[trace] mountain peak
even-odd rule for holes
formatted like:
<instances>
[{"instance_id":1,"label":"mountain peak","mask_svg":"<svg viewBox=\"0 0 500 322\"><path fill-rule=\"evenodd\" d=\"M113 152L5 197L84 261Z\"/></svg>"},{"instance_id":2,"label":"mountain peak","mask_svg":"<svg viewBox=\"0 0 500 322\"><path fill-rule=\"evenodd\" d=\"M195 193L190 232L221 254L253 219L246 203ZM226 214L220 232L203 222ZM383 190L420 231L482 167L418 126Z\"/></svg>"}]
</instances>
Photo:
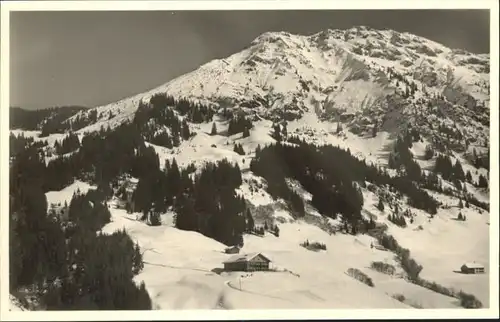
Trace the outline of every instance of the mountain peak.
<instances>
[{"instance_id":1,"label":"mountain peak","mask_svg":"<svg viewBox=\"0 0 500 322\"><path fill-rule=\"evenodd\" d=\"M183 99L213 107L215 110L242 111L246 114L270 120L287 119L298 119L309 113L314 113L324 120L345 122L362 133L369 131L368 127L376 123L384 125L385 130L394 131L394 124L417 117L412 110L426 111L428 118L443 121L441 106L451 109L457 105L456 110L466 109L456 115L449 114L451 123L464 122L462 116L467 115L468 122L486 123L483 117L469 120L474 108L489 107L489 57L485 55L474 55L462 50L452 50L440 44L419 36L390 30L379 30L365 26L357 26L347 29L328 29L308 36L296 35L283 31L265 32L253 40L248 47L225 58L210 61L196 69L150 91L116 103L95 108L98 116L96 124L79 131L97 130L103 125L112 127L132 118L140 101L148 101L154 94L166 94L176 99ZM481 137L479 133L471 132L469 137ZM90 115L91 111L82 111L79 115ZM399 109L397 117L389 111ZM440 106L436 111L435 104Z\"/></svg>"}]
</instances>

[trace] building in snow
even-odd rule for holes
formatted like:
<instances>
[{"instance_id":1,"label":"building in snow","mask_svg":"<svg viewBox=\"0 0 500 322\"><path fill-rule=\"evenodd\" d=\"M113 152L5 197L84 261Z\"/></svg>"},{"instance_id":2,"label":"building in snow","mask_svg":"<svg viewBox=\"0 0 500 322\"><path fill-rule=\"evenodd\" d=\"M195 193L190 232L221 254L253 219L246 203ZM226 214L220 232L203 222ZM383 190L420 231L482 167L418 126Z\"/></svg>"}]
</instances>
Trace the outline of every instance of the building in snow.
<instances>
[{"instance_id":1,"label":"building in snow","mask_svg":"<svg viewBox=\"0 0 500 322\"><path fill-rule=\"evenodd\" d=\"M483 265L474 262L472 263L466 263L461 266L461 269L462 273L469 274L485 273L485 269Z\"/></svg>"},{"instance_id":2,"label":"building in snow","mask_svg":"<svg viewBox=\"0 0 500 322\"><path fill-rule=\"evenodd\" d=\"M225 249L225 253L230 254L238 254L240 252L240 248L237 246L231 246L233 247L229 247Z\"/></svg>"},{"instance_id":3,"label":"building in snow","mask_svg":"<svg viewBox=\"0 0 500 322\"><path fill-rule=\"evenodd\" d=\"M225 271L265 271L269 270L269 265L272 261L261 253L252 253L248 254L236 255L231 257L227 261L223 262Z\"/></svg>"}]
</instances>

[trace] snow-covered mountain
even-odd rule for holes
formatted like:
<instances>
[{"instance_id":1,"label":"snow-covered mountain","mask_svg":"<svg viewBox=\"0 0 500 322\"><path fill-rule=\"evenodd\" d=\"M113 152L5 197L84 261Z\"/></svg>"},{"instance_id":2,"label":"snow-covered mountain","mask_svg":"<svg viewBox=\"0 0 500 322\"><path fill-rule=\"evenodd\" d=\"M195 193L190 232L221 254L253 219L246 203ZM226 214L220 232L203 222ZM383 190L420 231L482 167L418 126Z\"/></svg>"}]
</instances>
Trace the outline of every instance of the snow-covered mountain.
<instances>
[{"instance_id":1,"label":"snow-covered mountain","mask_svg":"<svg viewBox=\"0 0 500 322\"><path fill-rule=\"evenodd\" d=\"M454 50L419 36L388 30L378 31L363 26L346 30L328 30L309 36L294 35L284 32L269 32L258 37L245 49L226 58L214 60L193 71L152 90L115 103L94 108L100 117L96 124L83 128L80 132L91 131L99 128L104 123L118 124L132 117L141 99L146 101L155 93L166 93L176 98L183 98L208 104L216 108L242 109L245 113L273 120L283 117L290 119L298 118L308 111L315 111L322 119L339 120L346 122L358 131L366 131L377 123L382 130L392 131L407 122L419 124L430 136L441 123L454 132L461 132L464 138L472 141L487 139L489 131L489 55L469 53L463 50ZM89 110L73 116L70 120L93 112ZM407 90L411 95L406 98ZM480 141L479 145L488 144Z\"/></svg>"},{"instance_id":2,"label":"snow-covered mountain","mask_svg":"<svg viewBox=\"0 0 500 322\"><path fill-rule=\"evenodd\" d=\"M208 106L214 110L214 117L201 122L194 122L171 107L179 118L186 121L193 135L173 147L145 142L158 153L161 169L175 158L180 167L227 159L241 168L243 182L237 190L254 213L256 222L261 224L269 220L280 225L280 238L267 233L262 237L245 235L243 252L262 252L271 257L279 272L272 276L261 273L241 276L236 273L221 275L213 272L227 256L223 253L224 245L201 234L172 227L174 212L162 213L162 226L150 227L122 209L111 209L113 221L104 227L103 232L110 233L125 226L144 251L145 269L135 279L144 281L156 308L344 308L391 307L456 308L461 305L455 298L409 282L393 253L370 247L376 240L368 235L335 234L339 221L324 216L312 206L312 194L294 180L287 182L306 202L306 217L296 219L280 199L272 196L266 189L266 181L251 171L250 164L255 157L257 147L276 142L271 134L274 123L286 123L288 134L314 144L337 146L395 176L399 172L387 168L389 154L398 135L411 126L421 135L411 146L411 155L426 174L431 173L436 161L436 156L426 157L426 149L431 147L448 155L453 162L460 161L464 172L470 172L474 183L490 172L483 167L475 167L470 160L489 152L489 56L449 48L430 40L406 33L357 27L346 30L327 30L310 36L294 35L284 32L269 32L258 37L243 50L228 57L211 61L195 70L147 92L110 104L81 111L62 122L61 127L75 132L81 140L86 134L134 120L140 104L159 94ZM471 276L452 272L466 261L478 261L489 267L489 212L473 205L463 209L456 206L462 200L452 182L443 179L443 186L454 193L446 194L425 190L441 203L436 216L407 205L398 193L384 187L365 186L361 189L364 201L362 215L388 227L388 232L400 242L424 268L421 275L428 280L474 294L485 306L489 305L488 274ZM377 205L381 195L386 195L413 213L406 229L395 225ZM59 191L51 191L46 194L49 204L69 202L76 189L89 190L90 184L77 182ZM227 134L229 123L226 115L243 115L252 120L253 126L246 136L241 133ZM465 191L481 202L489 203L489 189L464 181ZM350 268L360 269L373 279L375 287L369 287L344 274ZM47 140L49 148L66 133L54 133L42 139L37 132L10 130L14 134L22 133L37 140ZM396 266L396 276L389 276L369 268L374 260ZM327 251L311 252L298 245L305 240L315 240L326 244ZM233 150L234 144L240 144L246 153L240 154ZM147 123L159 131L161 126L151 120ZM456 221L459 213L467 217L467 221ZM475 242L470 244L466 235L473 236ZM243 278L243 291L236 286ZM210 133L215 123L217 134ZM118 204L113 198L111 206Z\"/></svg>"}]
</instances>

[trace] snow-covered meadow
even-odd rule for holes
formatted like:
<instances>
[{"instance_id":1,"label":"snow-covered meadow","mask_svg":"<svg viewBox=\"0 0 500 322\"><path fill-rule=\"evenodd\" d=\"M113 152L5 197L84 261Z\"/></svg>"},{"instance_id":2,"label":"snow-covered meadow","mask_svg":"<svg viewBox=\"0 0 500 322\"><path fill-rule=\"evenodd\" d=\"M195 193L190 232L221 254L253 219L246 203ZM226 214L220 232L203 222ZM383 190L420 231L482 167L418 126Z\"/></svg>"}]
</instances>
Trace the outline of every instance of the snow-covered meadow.
<instances>
[{"instance_id":1,"label":"snow-covered meadow","mask_svg":"<svg viewBox=\"0 0 500 322\"><path fill-rule=\"evenodd\" d=\"M377 242L368 235L351 236L340 233L331 234L310 223L288 217L286 222L280 223L280 237L268 233L263 237L245 235L242 253L260 252L272 260L271 267L277 271L247 273L243 272L221 273L222 264L230 255L224 253L225 245L196 232L184 231L174 228L173 212L162 215L162 226L153 227L137 220L138 214L127 214L125 210L117 208L116 201L112 200L109 205L113 220L103 228L103 233L110 233L125 228L134 241L138 242L143 253L145 266L143 271L135 277L137 282L144 281L152 299L155 309L272 309L313 308L317 309L354 308L460 308L459 301L411 283L401 276L402 271L391 252L370 247ZM390 223L384 214L376 209L376 195L365 190L365 210L377 215L377 220L388 224L390 231L403 247L409 248L413 256L424 268L421 274L424 278L458 290L462 289L477 296L487 307L489 298L488 275L467 275L456 273L463 262L476 260L488 267L488 227L489 215L465 210L468 220L464 222L455 221L457 211L453 209L441 210L431 222L425 213L417 213L414 223L405 228L400 228ZM69 202L74 192L78 190L84 192L93 186L77 181L61 191L51 191L46 194L49 204ZM395 265L398 273L394 276L383 274L369 268L373 260ZM375 287L370 287L347 275L348 268L357 268L372 278ZM326 245L327 250L314 252L299 246L305 240L321 242ZM269 198L263 202L261 194L256 194L254 204L270 204L274 202ZM281 209L272 214L274 219L285 215ZM399 294L404 296L404 303L392 298ZM465 234L475 236L475 240L464 238ZM252 173L244 174L251 180ZM244 192L244 184L239 188Z\"/></svg>"}]
</instances>

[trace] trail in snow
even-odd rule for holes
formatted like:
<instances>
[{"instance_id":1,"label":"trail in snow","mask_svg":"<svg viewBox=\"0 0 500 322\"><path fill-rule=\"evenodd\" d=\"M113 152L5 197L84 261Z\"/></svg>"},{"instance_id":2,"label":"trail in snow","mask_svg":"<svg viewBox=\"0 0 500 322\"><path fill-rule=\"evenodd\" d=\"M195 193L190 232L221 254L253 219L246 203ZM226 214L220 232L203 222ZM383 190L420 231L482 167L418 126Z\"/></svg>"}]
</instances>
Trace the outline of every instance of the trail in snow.
<instances>
[{"instance_id":1,"label":"trail in snow","mask_svg":"<svg viewBox=\"0 0 500 322\"><path fill-rule=\"evenodd\" d=\"M269 298L281 300L292 303L294 303L293 301L280 297L272 296L261 293L254 292L246 290L241 288L241 289L231 284L231 281L226 281L224 284L233 289L238 291L256 295Z\"/></svg>"},{"instance_id":2,"label":"trail in snow","mask_svg":"<svg viewBox=\"0 0 500 322\"><path fill-rule=\"evenodd\" d=\"M193 268L176 266L168 265L164 264L152 263L145 261L144 260L144 264L150 265L163 267L175 269L185 270L198 271L203 272L210 273L215 275L216 274L212 271L204 269L198 268Z\"/></svg>"}]
</instances>

